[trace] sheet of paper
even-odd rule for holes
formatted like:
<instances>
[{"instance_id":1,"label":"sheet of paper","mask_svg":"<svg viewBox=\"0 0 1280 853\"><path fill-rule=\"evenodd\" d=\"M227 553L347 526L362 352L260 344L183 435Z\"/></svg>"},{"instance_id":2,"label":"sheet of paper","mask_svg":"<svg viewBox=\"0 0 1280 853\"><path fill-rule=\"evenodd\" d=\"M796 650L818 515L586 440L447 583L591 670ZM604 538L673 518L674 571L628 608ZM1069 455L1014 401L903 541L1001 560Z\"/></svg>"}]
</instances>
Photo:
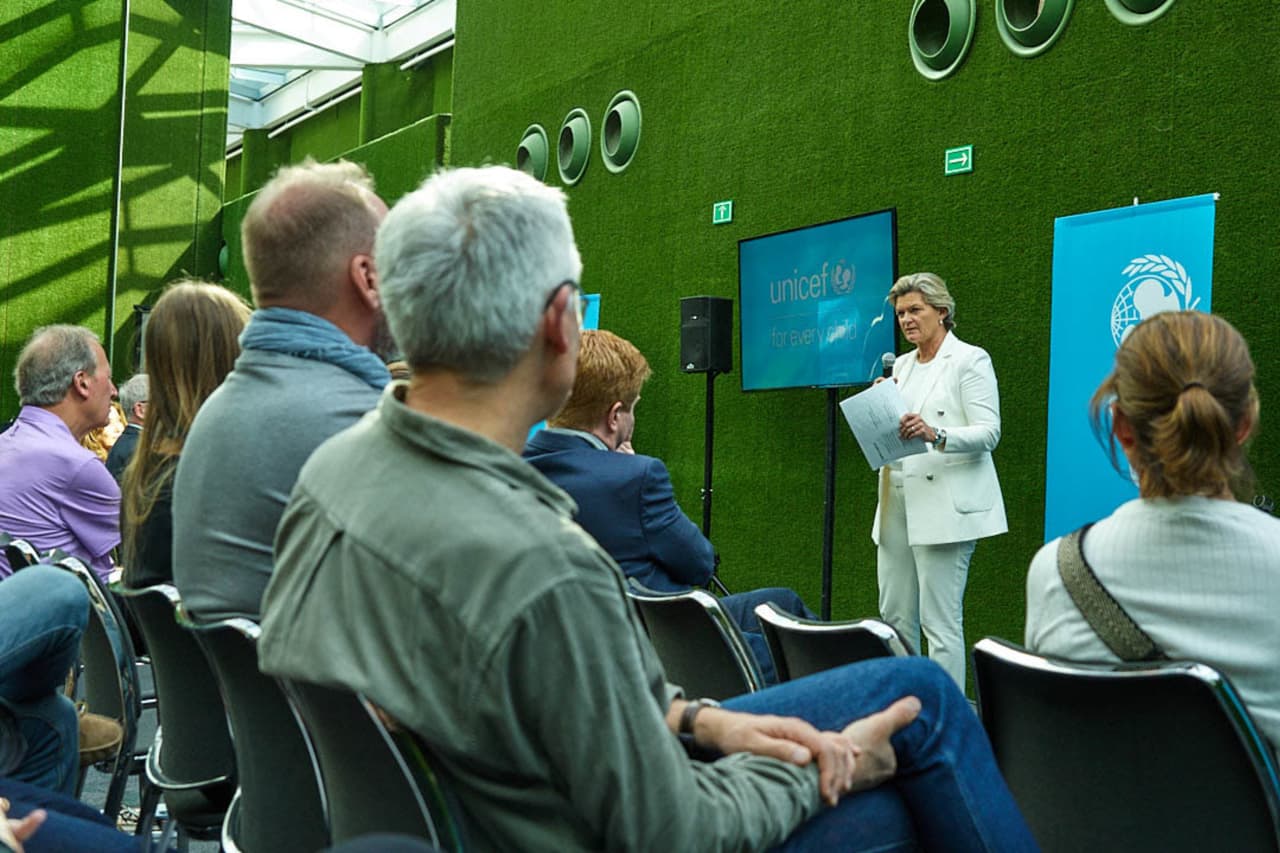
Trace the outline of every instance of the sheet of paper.
<instances>
[{"instance_id":1,"label":"sheet of paper","mask_svg":"<svg viewBox=\"0 0 1280 853\"><path fill-rule=\"evenodd\" d=\"M894 381L886 380L840 402L840 407L852 431L872 470L877 470L885 464L910 455L927 452L928 448L923 438L904 440L900 438L898 430L901 417L907 413L906 405Z\"/></svg>"}]
</instances>

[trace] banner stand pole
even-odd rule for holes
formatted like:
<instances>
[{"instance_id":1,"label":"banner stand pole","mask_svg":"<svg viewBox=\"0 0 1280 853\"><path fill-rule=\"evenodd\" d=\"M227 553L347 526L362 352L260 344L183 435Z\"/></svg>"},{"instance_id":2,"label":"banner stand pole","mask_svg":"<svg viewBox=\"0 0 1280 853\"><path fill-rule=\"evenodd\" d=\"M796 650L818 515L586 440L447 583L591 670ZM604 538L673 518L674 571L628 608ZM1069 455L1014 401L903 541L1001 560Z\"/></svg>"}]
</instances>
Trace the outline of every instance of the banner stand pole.
<instances>
[{"instance_id":1,"label":"banner stand pole","mask_svg":"<svg viewBox=\"0 0 1280 853\"><path fill-rule=\"evenodd\" d=\"M829 621L831 618L832 576L837 451L837 423L838 391L833 388L826 391L826 456L822 570L821 619Z\"/></svg>"}]
</instances>

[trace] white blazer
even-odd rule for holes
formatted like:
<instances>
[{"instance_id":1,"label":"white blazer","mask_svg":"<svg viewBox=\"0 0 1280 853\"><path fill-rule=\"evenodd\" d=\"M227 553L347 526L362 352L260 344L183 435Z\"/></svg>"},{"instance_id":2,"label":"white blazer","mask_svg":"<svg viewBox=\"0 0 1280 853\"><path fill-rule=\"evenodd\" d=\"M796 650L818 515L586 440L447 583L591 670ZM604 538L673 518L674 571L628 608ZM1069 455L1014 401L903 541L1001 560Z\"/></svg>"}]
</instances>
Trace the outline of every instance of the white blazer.
<instances>
[{"instance_id":1,"label":"white blazer","mask_svg":"<svg viewBox=\"0 0 1280 853\"><path fill-rule=\"evenodd\" d=\"M991 454L1001 435L998 388L990 357L983 349L963 342L948 331L935 357L936 367L928 373L930 385L915 397L920 401L918 411L928 426L945 428L948 437L942 452L931 445L927 452L902 459L903 487L909 544L914 546L970 541L1007 532L1007 520L1001 492ZM892 375L901 384L908 382L917 363L917 350L897 358ZM880 511L878 504L872 532L872 539L879 545ZM881 469L882 489L887 488L887 470Z\"/></svg>"}]
</instances>

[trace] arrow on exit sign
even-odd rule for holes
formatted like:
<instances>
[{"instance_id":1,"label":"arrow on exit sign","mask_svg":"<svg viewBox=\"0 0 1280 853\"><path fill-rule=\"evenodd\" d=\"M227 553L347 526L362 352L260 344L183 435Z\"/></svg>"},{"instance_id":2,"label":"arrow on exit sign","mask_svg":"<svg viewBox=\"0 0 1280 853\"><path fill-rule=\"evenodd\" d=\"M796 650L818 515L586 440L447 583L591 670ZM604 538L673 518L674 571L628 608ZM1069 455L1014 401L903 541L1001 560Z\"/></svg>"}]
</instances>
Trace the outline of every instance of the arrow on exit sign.
<instances>
[{"instance_id":1,"label":"arrow on exit sign","mask_svg":"<svg viewBox=\"0 0 1280 853\"><path fill-rule=\"evenodd\" d=\"M944 175L948 176L958 174L973 172L973 145L967 145L959 147L947 149L945 153L944 168Z\"/></svg>"}]
</instances>

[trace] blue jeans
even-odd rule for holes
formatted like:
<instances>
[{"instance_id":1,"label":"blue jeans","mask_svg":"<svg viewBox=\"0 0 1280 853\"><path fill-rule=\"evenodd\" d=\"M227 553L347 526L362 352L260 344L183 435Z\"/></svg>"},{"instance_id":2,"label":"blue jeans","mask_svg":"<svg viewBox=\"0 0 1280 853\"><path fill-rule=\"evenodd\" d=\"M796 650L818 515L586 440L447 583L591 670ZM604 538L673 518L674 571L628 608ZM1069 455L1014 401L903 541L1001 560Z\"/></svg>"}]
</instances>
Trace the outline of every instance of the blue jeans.
<instances>
[{"instance_id":1,"label":"blue jeans","mask_svg":"<svg viewBox=\"0 0 1280 853\"><path fill-rule=\"evenodd\" d=\"M726 701L724 707L737 711L800 717L822 730L840 730L852 721L884 709L902 696L915 695L923 705L918 718L891 738L898 762L897 774L882 786L844 798L835 808L825 808L795 831L779 851L901 851L921 849L957 851L1036 851L1037 847L995 763L987 737L971 707L947 674L936 664L922 657L877 659L848 665Z\"/></svg>"},{"instance_id":2,"label":"blue jeans","mask_svg":"<svg viewBox=\"0 0 1280 853\"><path fill-rule=\"evenodd\" d=\"M770 601L787 613L802 618L812 619L817 618L805 605L797 593L787 588L762 588L756 590L728 595L719 599L721 607L740 629L759 666L766 685L778 684L775 668L755 612L756 606Z\"/></svg>"},{"instance_id":3,"label":"blue jeans","mask_svg":"<svg viewBox=\"0 0 1280 853\"><path fill-rule=\"evenodd\" d=\"M87 623L89 598L80 580L69 572L49 566L34 566L21 570L0 583L0 700L17 720L18 733L27 747L21 763L9 774L10 778L73 796L79 772L79 729L75 705L61 693L67 674L77 659L81 639Z\"/></svg>"},{"instance_id":4,"label":"blue jeans","mask_svg":"<svg viewBox=\"0 0 1280 853\"><path fill-rule=\"evenodd\" d=\"M37 808L45 808L48 814L46 821L23 846L28 853L123 853L147 850L146 839L118 831L101 813L76 800L29 785L0 778L0 795L11 800L10 817L20 818Z\"/></svg>"}]
</instances>

